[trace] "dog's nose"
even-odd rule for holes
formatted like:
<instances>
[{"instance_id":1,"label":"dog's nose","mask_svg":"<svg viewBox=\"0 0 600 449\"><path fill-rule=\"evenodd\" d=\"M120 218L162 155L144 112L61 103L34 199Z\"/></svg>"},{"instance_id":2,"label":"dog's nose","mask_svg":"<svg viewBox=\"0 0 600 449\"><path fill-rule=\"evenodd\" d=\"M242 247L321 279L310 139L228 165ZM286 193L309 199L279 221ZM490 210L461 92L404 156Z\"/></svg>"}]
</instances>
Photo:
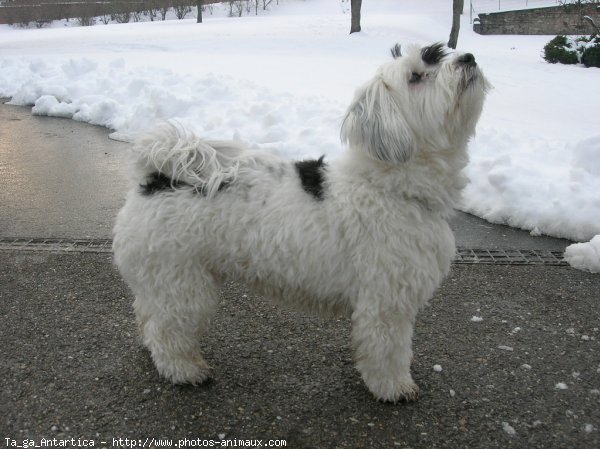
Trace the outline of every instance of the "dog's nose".
<instances>
[{"instance_id":1,"label":"dog's nose","mask_svg":"<svg viewBox=\"0 0 600 449\"><path fill-rule=\"evenodd\" d=\"M469 66L475 66L476 64L475 58L473 54L469 53L465 53L458 58L458 62Z\"/></svg>"}]
</instances>

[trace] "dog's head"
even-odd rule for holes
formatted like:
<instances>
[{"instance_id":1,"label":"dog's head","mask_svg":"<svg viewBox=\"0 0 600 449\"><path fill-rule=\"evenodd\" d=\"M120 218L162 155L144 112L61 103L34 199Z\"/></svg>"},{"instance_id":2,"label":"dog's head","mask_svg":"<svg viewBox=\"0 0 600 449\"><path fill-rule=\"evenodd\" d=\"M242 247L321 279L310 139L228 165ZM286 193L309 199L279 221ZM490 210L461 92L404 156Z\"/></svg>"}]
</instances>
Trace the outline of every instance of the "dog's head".
<instances>
[{"instance_id":1,"label":"dog's head","mask_svg":"<svg viewBox=\"0 0 600 449\"><path fill-rule=\"evenodd\" d=\"M410 160L420 148L427 148L433 151L463 147L474 132L475 126L481 112L486 91L490 86L470 53L451 53L442 43L420 48L411 45L404 54L397 43L392 49L393 60L380 67L374 78L358 89L342 125L341 138L354 149L364 151L371 157L388 163L397 164Z\"/></svg>"}]
</instances>

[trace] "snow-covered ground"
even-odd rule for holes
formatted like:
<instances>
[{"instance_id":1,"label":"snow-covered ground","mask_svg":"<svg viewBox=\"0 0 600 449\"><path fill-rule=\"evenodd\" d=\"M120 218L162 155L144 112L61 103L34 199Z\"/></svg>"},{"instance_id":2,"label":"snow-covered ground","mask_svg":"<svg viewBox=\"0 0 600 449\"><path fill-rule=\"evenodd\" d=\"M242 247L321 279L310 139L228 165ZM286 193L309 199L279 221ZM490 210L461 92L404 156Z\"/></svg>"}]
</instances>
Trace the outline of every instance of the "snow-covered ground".
<instances>
[{"instance_id":1,"label":"snow-covered ground","mask_svg":"<svg viewBox=\"0 0 600 449\"><path fill-rule=\"evenodd\" d=\"M331 159L340 154L339 125L355 88L372 76L378 66L390 58L389 48L395 43L447 41L451 20L450 0L371 0L362 3L362 32L349 35L349 0L282 0L262 15L228 19L223 11L204 15L204 24L195 24L195 15L185 20L74 27L28 29L0 26L0 95L11 97L14 104L32 105L34 114L63 116L112 128L116 138L126 138L161 119L176 118L206 137L242 139L254 148L267 149L291 158L325 155ZM551 36L481 36L472 32L466 7L459 39L459 51L472 51L495 88L490 94L475 137L470 146L471 162L466 171L471 181L465 192L463 209L488 220L529 230L534 235L545 234L585 242L600 233L600 69L545 64L540 52Z\"/></svg>"},{"instance_id":2,"label":"snow-covered ground","mask_svg":"<svg viewBox=\"0 0 600 449\"><path fill-rule=\"evenodd\" d=\"M556 6L560 4L559 0L465 0L465 13L471 6L475 13L490 13L500 11L537 8L541 7ZM574 0L566 0L569 1L574 2Z\"/></svg>"}]
</instances>

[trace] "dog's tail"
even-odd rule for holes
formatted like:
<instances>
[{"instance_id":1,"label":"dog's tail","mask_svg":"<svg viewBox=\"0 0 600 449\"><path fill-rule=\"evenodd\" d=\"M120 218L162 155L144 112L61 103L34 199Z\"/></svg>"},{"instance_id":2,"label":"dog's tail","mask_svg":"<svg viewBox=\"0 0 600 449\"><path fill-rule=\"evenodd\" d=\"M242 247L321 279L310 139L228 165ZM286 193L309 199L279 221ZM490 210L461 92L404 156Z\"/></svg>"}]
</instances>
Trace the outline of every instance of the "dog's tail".
<instances>
[{"instance_id":1,"label":"dog's tail","mask_svg":"<svg viewBox=\"0 0 600 449\"><path fill-rule=\"evenodd\" d=\"M203 140L184 128L179 122L169 121L157 126L152 132L141 136L136 140L132 148L134 181L138 183L146 184L148 180L159 175L169 178L172 185L184 183L194 187L208 197L212 197L222 186L230 184L235 178L239 170L240 156L245 152L245 148L239 143L232 141L217 141Z\"/></svg>"}]
</instances>

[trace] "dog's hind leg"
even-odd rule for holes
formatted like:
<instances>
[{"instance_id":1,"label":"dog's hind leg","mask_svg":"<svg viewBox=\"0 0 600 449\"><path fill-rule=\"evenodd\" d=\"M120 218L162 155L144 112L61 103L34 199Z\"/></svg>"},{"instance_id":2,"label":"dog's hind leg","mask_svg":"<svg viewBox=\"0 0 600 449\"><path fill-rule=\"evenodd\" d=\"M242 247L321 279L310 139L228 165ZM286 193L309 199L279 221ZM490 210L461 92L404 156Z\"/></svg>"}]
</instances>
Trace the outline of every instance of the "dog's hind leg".
<instances>
[{"instance_id":1,"label":"dog's hind leg","mask_svg":"<svg viewBox=\"0 0 600 449\"><path fill-rule=\"evenodd\" d=\"M395 310L380 310L374 302L369 302L363 305L359 304L352 316L352 340L355 352L355 359L356 367L370 391L378 400L393 402L404 400L409 401L416 400L418 396L418 387L413 380L410 373L412 354L413 317L404 315Z\"/></svg>"},{"instance_id":2,"label":"dog's hind leg","mask_svg":"<svg viewBox=\"0 0 600 449\"><path fill-rule=\"evenodd\" d=\"M190 260L179 260L167 265L163 260L153 271L144 283L137 283L138 288L134 288L135 297L134 308L144 344L150 351L155 365L161 375L174 383L183 383L200 384L209 377L210 370L201 353L200 346L200 338L207 330L210 320L214 313L218 300L218 285L210 274L203 271L202 266Z\"/></svg>"}]
</instances>

